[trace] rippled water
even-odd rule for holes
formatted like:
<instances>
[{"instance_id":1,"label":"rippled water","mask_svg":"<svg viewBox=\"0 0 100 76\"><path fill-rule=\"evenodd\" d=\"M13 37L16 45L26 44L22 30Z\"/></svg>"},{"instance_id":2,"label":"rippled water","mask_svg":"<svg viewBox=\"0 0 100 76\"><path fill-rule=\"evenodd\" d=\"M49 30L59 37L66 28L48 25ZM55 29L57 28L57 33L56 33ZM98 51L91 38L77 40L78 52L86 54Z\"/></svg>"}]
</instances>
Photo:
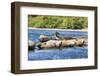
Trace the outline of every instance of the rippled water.
<instances>
[{"instance_id":1,"label":"rippled water","mask_svg":"<svg viewBox=\"0 0 100 76\"><path fill-rule=\"evenodd\" d=\"M28 56L28 60L48 60L63 59L78 59L87 58L88 56L88 51L87 47L73 47L69 48L57 49L51 49L39 50L35 50L37 49L29 51ZM51 30L53 31L49 30L36 30L30 29L29 28L28 33L29 40L34 40L32 41L38 42L39 40L38 39L41 34L44 34L48 36L52 36L52 34L56 32L56 31L60 33L62 36L75 37L80 37L80 36L88 38L87 37L88 32L87 34L87 32L73 31L63 31Z\"/></svg>"}]
</instances>

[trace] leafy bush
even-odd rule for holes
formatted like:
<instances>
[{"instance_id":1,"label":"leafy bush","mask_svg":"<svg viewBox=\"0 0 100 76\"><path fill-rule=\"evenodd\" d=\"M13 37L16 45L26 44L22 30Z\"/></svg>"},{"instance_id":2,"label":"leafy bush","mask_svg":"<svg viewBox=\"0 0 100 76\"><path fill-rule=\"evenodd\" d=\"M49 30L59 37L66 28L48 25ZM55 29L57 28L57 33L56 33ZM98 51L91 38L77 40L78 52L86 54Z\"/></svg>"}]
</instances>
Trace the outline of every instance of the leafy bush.
<instances>
[{"instance_id":1,"label":"leafy bush","mask_svg":"<svg viewBox=\"0 0 100 76\"><path fill-rule=\"evenodd\" d=\"M88 24L88 18L86 17L81 17L67 16L50 16L36 15L29 15L28 18L28 25L29 27L44 28L53 28L68 29L83 29L87 28Z\"/></svg>"}]
</instances>

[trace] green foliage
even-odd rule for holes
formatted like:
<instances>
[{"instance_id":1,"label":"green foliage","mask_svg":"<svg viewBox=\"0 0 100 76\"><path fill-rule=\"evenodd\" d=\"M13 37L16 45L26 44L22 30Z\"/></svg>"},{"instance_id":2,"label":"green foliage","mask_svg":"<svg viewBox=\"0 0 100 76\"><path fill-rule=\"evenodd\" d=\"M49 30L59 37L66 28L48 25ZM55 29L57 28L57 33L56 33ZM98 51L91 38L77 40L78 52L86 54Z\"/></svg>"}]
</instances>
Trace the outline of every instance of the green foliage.
<instances>
[{"instance_id":1,"label":"green foliage","mask_svg":"<svg viewBox=\"0 0 100 76\"><path fill-rule=\"evenodd\" d=\"M87 28L88 22L88 18L86 17L81 17L67 16L49 16L35 15L29 15L28 18L28 25L29 27L44 28L53 28L68 29L83 29Z\"/></svg>"}]
</instances>

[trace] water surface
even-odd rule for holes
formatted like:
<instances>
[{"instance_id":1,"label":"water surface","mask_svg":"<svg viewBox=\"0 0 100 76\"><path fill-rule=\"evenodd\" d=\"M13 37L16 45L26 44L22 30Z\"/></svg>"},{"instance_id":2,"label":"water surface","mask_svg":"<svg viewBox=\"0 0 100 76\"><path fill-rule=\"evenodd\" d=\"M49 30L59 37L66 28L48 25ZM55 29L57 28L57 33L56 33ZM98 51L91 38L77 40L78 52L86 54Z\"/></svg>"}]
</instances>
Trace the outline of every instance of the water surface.
<instances>
[{"instance_id":1,"label":"water surface","mask_svg":"<svg viewBox=\"0 0 100 76\"><path fill-rule=\"evenodd\" d=\"M49 60L64 59L83 59L88 57L88 51L87 46L83 47L74 47L59 49L47 49L37 50L37 49L29 51L28 54L28 60ZM40 30L28 29L28 39L36 42L39 42L39 36L42 34L46 35L50 37L56 32L59 32L62 36L71 37L86 37L87 38L88 33L87 32L79 31L70 31L56 30Z\"/></svg>"}]
</instances>

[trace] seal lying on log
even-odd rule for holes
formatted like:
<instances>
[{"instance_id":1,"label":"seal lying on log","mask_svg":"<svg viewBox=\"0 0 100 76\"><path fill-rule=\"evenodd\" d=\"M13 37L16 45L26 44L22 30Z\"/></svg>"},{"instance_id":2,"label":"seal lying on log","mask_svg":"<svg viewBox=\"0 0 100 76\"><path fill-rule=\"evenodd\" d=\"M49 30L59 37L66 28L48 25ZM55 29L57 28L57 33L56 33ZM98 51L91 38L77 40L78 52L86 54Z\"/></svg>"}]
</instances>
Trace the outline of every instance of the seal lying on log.
<instances>
[{"instance_id":1,"label":"seal lying on log","mask_svg":"<svg viewBox=\"0 0 100 76\"><path fill-rule=\"evenodd\" d=\"M49 40L49 37L45 35L40 35L39 39L41 43L42 42L45 42Z\"/></svg>"},{"instance_id":2,"label":"seal lying on log","mask_svg":"<svg viewBox=\"0 0 100 76\"><path fill-rule=\"evenodd\" d=\"M51 38L53 40L63 40L63 39L67 40L76 39L75 37L67 37L63 35L62 36L59 32L55 32Z\"/></svg>"},{"instance_id":3,"label":"seal lying on log","mask_svg":"<svg viewBox=\"0 0 100 76\"><path fill-rule=\"evenodd\" d=\"M61 36L59 32L55 32L51 38L51 39L56 40L60 40L64 37L62 36Z\"/></svg>"},{"instance_id":4,"label":"seal lying on log","mask_svg":"<svg viewBox=\"0 0 100 76\"><path fill-rule=\"evenodd\" d=\"M76 41L76 46L81 46L85 45L85 43L86 39L81 38L77 38Z\"/></svg>"},{"instance_id":5,"label":"seal lying on log","mask_svg":"<svg viewBox=\"0 0 100 76\"><path fill-rule=\"evenodd\" d=\"M55 40L49 40L49 41L42 43L41 44L41 48L59 48L61 43L61 41Z\"/></svg>"},{"instance_id":6,"label":"seal lying on log","mask_svg":"<svg viewBox=\"0 0 100 76\"><path fill-rule=\"evenodd\" d=\"M71 47L75 46L76 42L76 40L74 39L70 40L62 40L62 45L60 46L65 47Z\"/></svg>"},{"instance_id":7,"label":"seal lying on log","mask_svg":"<svg viewBox=\"0 0 100 76\"><path fill-rule=\"evenodd\" d=\"M55 48L68 47L80 46L84 46L85 42L85 39L79 38L79 39L65 40L50 40L46 42L41 43L39 46L39 48L44 49L42 48L47 48L45 49L50 48Z\"/></svg>"}]
</instances>

